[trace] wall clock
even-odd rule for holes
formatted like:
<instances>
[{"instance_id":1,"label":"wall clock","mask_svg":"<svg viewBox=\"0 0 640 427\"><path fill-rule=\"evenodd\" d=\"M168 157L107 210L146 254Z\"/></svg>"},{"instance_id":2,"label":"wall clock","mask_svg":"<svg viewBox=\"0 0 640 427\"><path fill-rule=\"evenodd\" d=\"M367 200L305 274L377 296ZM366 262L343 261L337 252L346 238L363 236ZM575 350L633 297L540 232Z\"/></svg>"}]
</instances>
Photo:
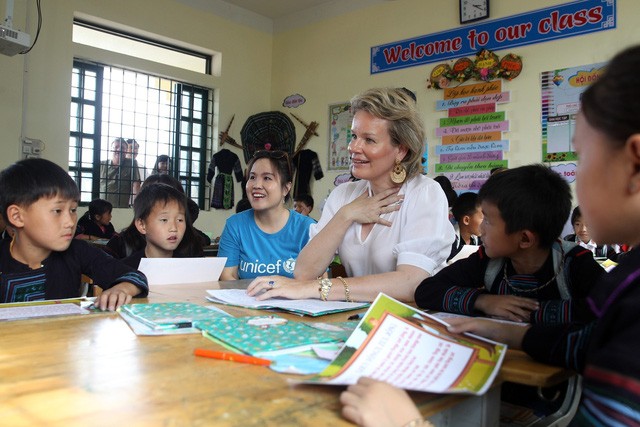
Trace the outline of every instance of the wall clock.
<instances>
[{"instance_id":1,"label":"wall clock","mask_svg":"<svg viewBox=\"0 0 640 427\"><path fill-rule=\"evenodd\" d=\"M459 0L460 23L463 24L480 20L485 19L489 17L489 0Z\"/></svg>"}]
</instances>

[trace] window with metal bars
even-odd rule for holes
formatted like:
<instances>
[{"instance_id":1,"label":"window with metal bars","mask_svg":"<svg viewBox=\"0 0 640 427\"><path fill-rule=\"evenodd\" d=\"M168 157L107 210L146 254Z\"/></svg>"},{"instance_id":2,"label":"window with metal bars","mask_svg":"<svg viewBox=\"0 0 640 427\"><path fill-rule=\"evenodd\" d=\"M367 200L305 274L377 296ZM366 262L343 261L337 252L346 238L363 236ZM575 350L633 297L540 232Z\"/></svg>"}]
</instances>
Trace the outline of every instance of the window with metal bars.
<instances>
[{"instance_id":1,"label":"window with metal bars","mask_svg":"<svg viewBox=\"0 0 640 427\"><path fill-rule=\"evenodd\" d=\"M115 207L127 207L131 205L142 180L154 173L168 173L179 179L189 197L197 201L201 208L207 205L205 186L207 150L211 139L212 95L209 89L147 74L101 64L88 63L76 60L73 68L71 101L69 155L69 172L78 184L83 204L97 198L109 200Z\"/></svg>"}]
</instances>

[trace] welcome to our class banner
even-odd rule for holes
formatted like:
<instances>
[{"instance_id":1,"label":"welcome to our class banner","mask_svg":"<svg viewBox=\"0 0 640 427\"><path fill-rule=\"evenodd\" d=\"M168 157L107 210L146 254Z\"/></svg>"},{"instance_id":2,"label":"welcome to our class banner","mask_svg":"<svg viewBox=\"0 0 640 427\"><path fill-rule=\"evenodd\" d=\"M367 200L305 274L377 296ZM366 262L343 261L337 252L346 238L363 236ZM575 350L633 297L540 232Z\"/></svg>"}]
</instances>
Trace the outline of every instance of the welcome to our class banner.
<instances>
[{"instance_id":1,"label":"welcome to our class banner","mask_svg":"<svg viewBox=\"0 0 640 427\"><path fill-rule=\"evenodd\" d=\"M467 56L475 55L480 49L499 50L612 29L616 28L616 0L580 0L577 1L494 20L478 24L372 47L370 71L373 74Z\"/></svg>"}]
</instances>

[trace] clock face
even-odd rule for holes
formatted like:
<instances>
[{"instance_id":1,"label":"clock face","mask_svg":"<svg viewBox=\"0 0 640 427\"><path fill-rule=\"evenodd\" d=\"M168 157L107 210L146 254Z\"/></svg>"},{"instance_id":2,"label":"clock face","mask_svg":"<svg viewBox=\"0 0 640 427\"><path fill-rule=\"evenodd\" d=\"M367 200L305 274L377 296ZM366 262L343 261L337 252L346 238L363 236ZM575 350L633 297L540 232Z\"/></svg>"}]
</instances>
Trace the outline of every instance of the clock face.
<instances>
[{"instance_id":1,"label":"clock face","mask_svg":"<svg viewBox=\"0 0 640 427\"><path fill-rule=\"evenodd\" d=\"M489 0L460 0L460 23L466 23L479 20L484 19L489 17Z\"/></svg>"}]
</instances>

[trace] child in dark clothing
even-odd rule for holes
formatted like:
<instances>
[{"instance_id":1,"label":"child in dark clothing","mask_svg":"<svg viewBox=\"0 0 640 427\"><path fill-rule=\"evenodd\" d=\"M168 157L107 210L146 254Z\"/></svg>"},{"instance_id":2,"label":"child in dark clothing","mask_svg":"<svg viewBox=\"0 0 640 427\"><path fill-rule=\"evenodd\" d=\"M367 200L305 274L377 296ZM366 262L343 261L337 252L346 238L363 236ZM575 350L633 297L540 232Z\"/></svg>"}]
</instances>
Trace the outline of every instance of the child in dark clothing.
<instances>
[{"instance_id":1,"label":"child in dark clothing","mask_svg":"<svg viewBox=\"0 0 640 427\"><path fill-rule=\"evenodd\" d=\"M126 228L118 235L114 236L107 244L107 249L112 252L116 258L125 258L131 255L135 252L144 249L146 244L146 239L140 232L136 226L134 218L130 225ZM192 222L188 214L187 221L187 227L185 234L176 251L175 256L186 257L199 257L204 256L203 244L201 239L193 229ZM181 183L177 179L170 175L151 175L143 182L142 187L157 183L171 186L183 194L184 190Z\"/></svg>"},{"instance_id":2,"label":"child in dark clothing","mask_svg":"<svg viewBox=\"0 0 640 427\"><path fill-rule=\"evenodd\" d=\"M586 223L583 218L579 206L576 206L573 211L571 217L571 223L574 230L574 234L567 235L564 239L568 241L574 242L592 252L595 258L605 259L607 258L613 261L616 261L618 257L618 253L613 245L603 245L595 243L591 238Z\"/></svg>"},{"instance_id":3,"label":"child in dark clothing","mask_svg":"<svg viewBox=\"0 0 640 427\"><path fill-rule=\"evenodd\" d=\"M66 171L48 160L40 159L26 159L16 163L0 173L0 209L5 220L15 231L15 236L11 241L3 239L0 245L1 275L0 280L0 302L12 302L79 297L82 273L88 276L104 290L94 304L102 310L114 310L124 304L129 303L134 296L146 296L148 289L146 276L107 255L103 251L73 237L76 226L79 191L75 183Z\"/></svg>"},{"instance_id":4,"label":"child in dark clothing","mask_svg":"<svg viewBox=\"0 0 640 427\"><path fill-rule=\"evenodd\" d=\"M78 221L78 225L75 238L83 240L87 240L108 239L112 238L115 233L115 229L111 223L112 213L112 204L106 200L100 199L96 199L89 202L88 210Z\"/></svg>"},{"instance_id":5,"label":"child in dark clothing","mask_svg":"<svg viewBox=\"0 0 640 427\"><path fill-rule=\"evenodd\" d=\"M483 186L478 194L484 216L481 226L483 245L477 253L456 262L423 281L416 291L415 298L419 307L468 315L486 315L510 320L537 323L566 323L577 317L589 316L585 298L597 279L604 271L594 260L590 251L569 242L562 242L557 239L569 214L571 199L568 183L556 173L541 165L531 165L512 169L491 176Z\"/></svg>"},{"instance_id":6,"label":"child in dark clothing","mask_svg":"<svg viewBox=\"0 0 640 427\"><path fill-rule=\"evenodd\" d=\"M573 141L579 159L576 177L576 189L584 216L595 240L604 243L622 243L635 246L612 272L603 275L586 300L597 319L589 323L574 323L570 325L534 325L523 327L474 319L449 319L451 333L470 332L503 342L514 348L521 348L538 360L575 369L583 375L583 390L580 404L571 425L637 425L640 418L640 344L640 317L637 312L640 301L640 231L638 227L640 223L640 87L636 73L640 66L640 46L634 46L620 53L610 62L605 73L583 93ZM405 393L384 383L368 380L345 393L341 399L345 406L343 413L350 413L349 419L363 419L365 410L368 419L377 419L389 413L401 421L415 419L417 410ZM380 395L390 398L382 400L376 399Z\"/></svg>"},{"instance_id":7,"label":"child in dark clothing","mask_svg":"<svg viewBox=\"0 0 640 427\"><path fill-rule=\"evenodd\" d=\"M123 260L125 264L137 268L142 258L171 258L183 239L187 225L187 197L175 188L162 184L145 184L134 201L134 223L139 233L145 237L146 244L144 248L138 250Z\"/></svg>"},{"instance_id":8,"label":"child in dark clothing","mask_svg":"<svg viewBox=\"0 0 640 427\"><path fill-rule=\"evenodd\" d=\"M449 256L448 261L461 251L465 245L479 245L481 241L479 236L481 235L480 226L483 219L483 215L479 203L477 194L472 192L467 192L459 195L451 208L451 212L458 226L458 233L452 247L451 255Z\"/></svg>"}]
</instances>

